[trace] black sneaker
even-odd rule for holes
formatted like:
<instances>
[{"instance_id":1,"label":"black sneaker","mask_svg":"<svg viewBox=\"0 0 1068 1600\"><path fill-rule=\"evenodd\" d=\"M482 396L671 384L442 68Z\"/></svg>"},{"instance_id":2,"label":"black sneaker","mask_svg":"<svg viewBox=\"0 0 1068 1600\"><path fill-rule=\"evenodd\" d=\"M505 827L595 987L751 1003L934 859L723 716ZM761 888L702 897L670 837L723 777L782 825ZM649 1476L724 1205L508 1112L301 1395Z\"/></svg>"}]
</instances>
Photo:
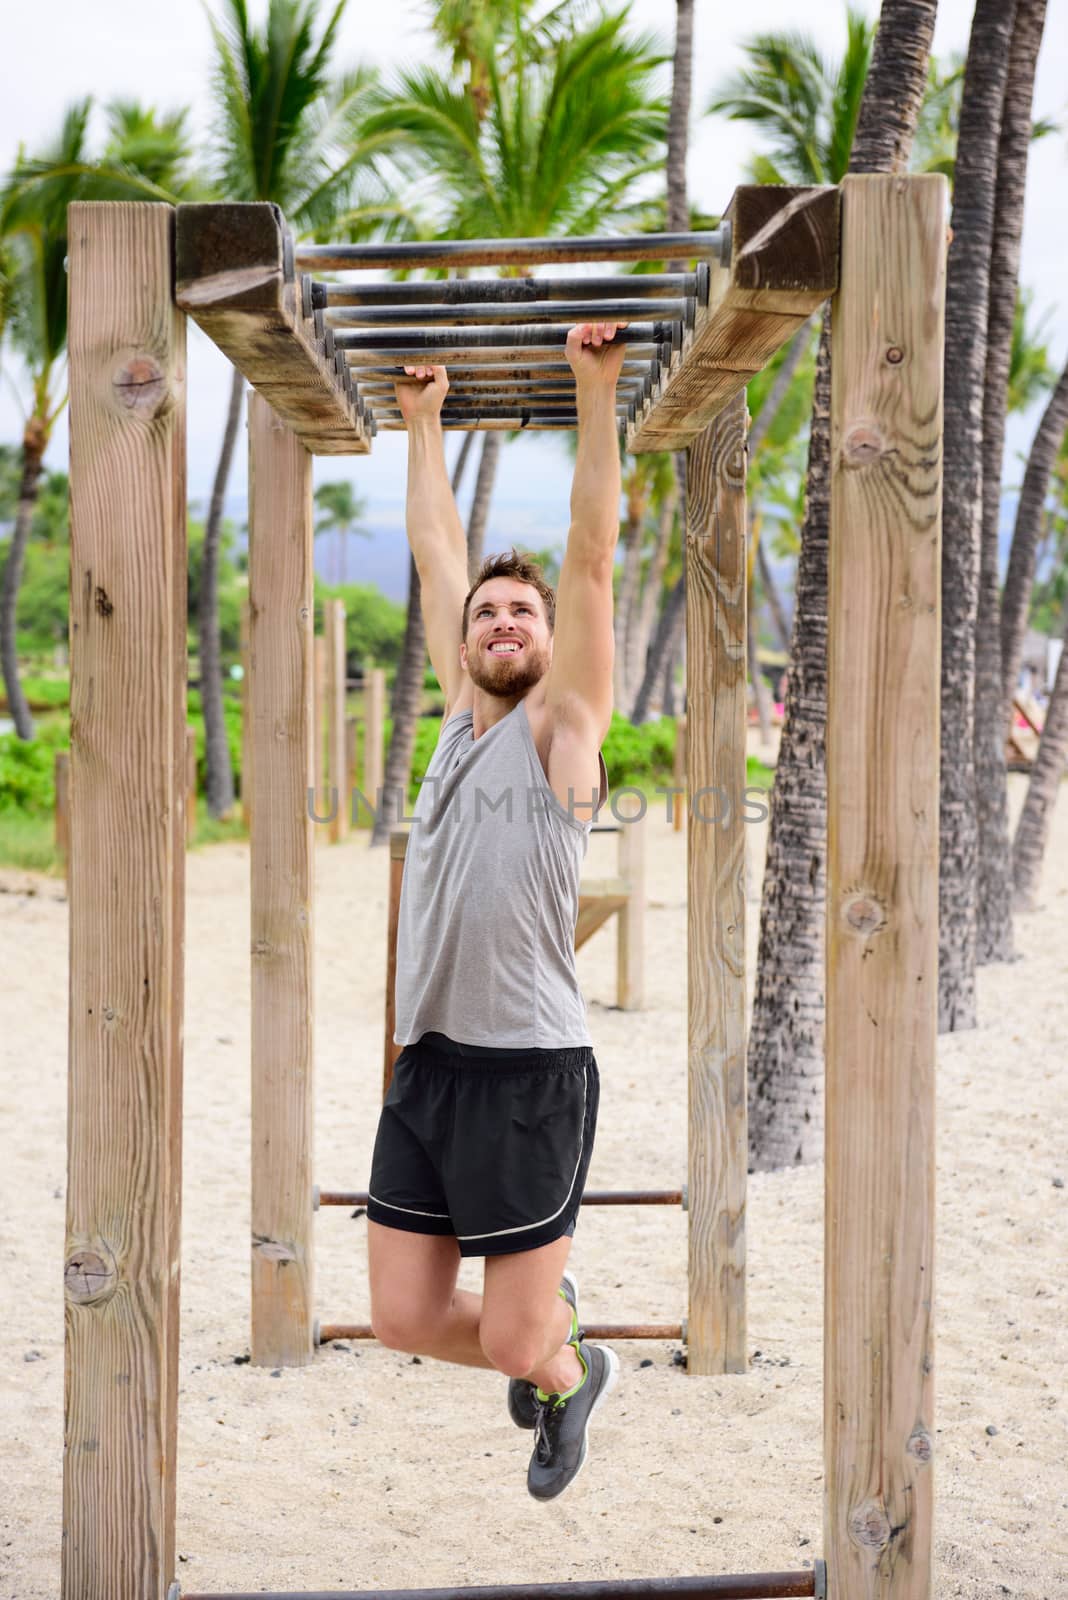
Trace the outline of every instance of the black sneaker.
<instances>
[{"instance_id":1,"label":"black sneaker","mask_svg":"<svg viewBox=\"0 0 1068 1600\"><path fill-rule=\"evenodd\" d=\"M538 1405L535 1393L536 1386L525 1379L509 1379L508 1392L508 1411L515 1425L524 1429L534 1429L537 1423ZM578 1322L577 1303L577 1280L571 1270L566 1270L563 1275L559 1292L572 1309L572 1327L569 1342L576 1344L581 1337L581 1330Z\"/></svg>"},{"instance_id":2,"label":"black sneaker","mask_svg":"<svg viewBox=\"0 0 1068 1600\"><path fill-rule=\"evenodd\" d=\"M538 1414L534 1451L529 1465L527 1485L530 1495L540 1500L552 1499L566 1489L578 1474L587 1457L589 1421L618 1379L619 1363L615 1353L607 1347L580 1342L575 1348L587 1372L578 1388L565 1396L551 1395L543 1399L541 1391L537 1391Z\"/></svg>"}]
</instances>

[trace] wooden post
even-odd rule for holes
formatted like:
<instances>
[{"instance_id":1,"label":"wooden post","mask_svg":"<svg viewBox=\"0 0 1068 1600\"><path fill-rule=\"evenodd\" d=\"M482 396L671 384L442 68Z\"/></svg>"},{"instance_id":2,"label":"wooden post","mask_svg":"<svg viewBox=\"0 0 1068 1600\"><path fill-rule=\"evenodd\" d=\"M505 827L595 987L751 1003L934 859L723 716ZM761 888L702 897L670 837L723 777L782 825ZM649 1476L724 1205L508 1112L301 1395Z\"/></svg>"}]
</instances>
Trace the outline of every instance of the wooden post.
<instances>
[{"instance_id":1,"label":"wooden post","mask_svg":"<svg viewBox=\"0 0 1068 1600\"><path fill-rule=\"evenodd\" d=\"M314 784L317 810L322 806L328 811L329 806L323 804L328 798L325 793L324 733L327 660L327 649L325 636L314 636L314 695L313 718Z\"/></svg>"},{"instance_id":2,"label":"wooden post","mask_svg":"<svg viewBox=\"0 0 1068 1600\"><path fill-rule=\"evenodd\" d=\"M856 1600L926 1600L931 1591L933 1408L932 1336L937 988L942 393L947 187L944 177L853 176L844 180L841 286L834 304L827 749L828 814L824 1444L825 1547L830 1593Z\"/></svg>"},{"instance_id":3,"label":"wooden post","mask_svg":"<svg viewBox=\"0 0 1068 1600\"><path fill-rule=\"evenodd\" d=\"M393 1042L395 1027L395 988L398 922L405 856L408 840L408 831L398 830L390 833L390 864L387 939L385 1026L383 1069L383 1097L388 1091L392 1076L393 1067L402 1047Z\"/></svg>"},{"instance_id":4,"label":"wooden post","mask_svg":"<svg viewBox=\"0 0 1068 1600\"><path fill-rule=\"evenodd\" d=\"M242 820L247 830L251 827L253 781L252 767L251 715L249 701L250 654L250 608L247 600L241 605L240 630L240 657L242 669L242 688L241 692L242 726L240 797Z\"/></svg>"},{"instance_id":5,"label":"wooden post","mask_svg":"<svg viewBox=\"0 0 1068 1600\"><path fill-rule=\"evenodd\" d=\"M644 1004L645 904L646 900L645 865L646 821L644 817L639 820L626 820L621 824L618 859L619 875L628 885L627 900L618 913L617 936L617 1006L623 1010L640 1009Z\"/></svg>"},{"instance_id":6,"label":"wooden post","mask_svg":"<svg viewBox=\"0 0 1068 1600\"><path fill-rule=\"evenodd\" d=\"M196 731L194 726L187 724L186 733L185 788L185 839L187 846L192 842L196 826L197 792L197 760Z\"/></svg>"},{"instance_id":7,"label":"wooden post","mask_svg":"<svg viewBox=\"0 0 1068 1600\"><path fill-rule=\"evenodd\" d=\"M68 751L56 751L54 759L55 816L55 831L54 840L56 853L66 869L69 859L70 835L69 802L70 793L69 765L70 759Z\"/></svg>"},{"instance_id":8,"label":"wooden post","mask_svg":"<svg viewBox=\"0 0 1068 1600\"><path fill-rule=\"evenodd\" d=\"M373 668L366 674L364 694L364 771L363 792L369 804L377 809L379 792L384 785L384 730L386 698L385 693L385 671L381 668Z\"/></svg>"},{"instance_id":9,"label":"wooden post","mask_svg":"<svg viewBox=\"0 0 1068 1600\"><path fill-rule=\"evenodd\" d=\"M62 1581L63 1600L163 1600L175 1576L175 1507L180 1245L186 641L185 321L174 305L174 213L164 204L76 203L68 208L71 545L71 779L77 799L70 816L70 1064L65 1265L66 1342Z\"/></svg>"},{"instance_id":10,"label":"wooden post","mask_svg":"<svg viewBox=\"0 0 1068 1600\"><path fill-rule=\"evenodd\" d=\"M313 568L312 457L261 396L253 392L249 400L251 673L249 696L256 791L251 837L252 953L252 1361L259 1366L301 1365L312 1361L313 902L314 841L308 791L313 781Z\"/></svg>"},{"instance_id":11,"label":"wooden post","mask_svg":"<svg viewBox=\"0 0 1068 1600\"><path fill-rule=\"evenodd\" d=\"M354 715L347 715L345 719L345 743L344 788L346 796L351 796L358 786L358 718ZM349 805L350 823L352 819L352 807L350 799Z\"/></svg>"},{"instance_id":12,"label":"wooden post","mask_svg":"<svg viewBox=\"0 0 1068 1600\"><path fill-rule=\"evenodd\" d=\"M688 451L687 582L687 633L693 644L687 655L688 927L689 1011L689 1282L688 1369L696 1373L740 1372L746 1370L746 1195L747 1149L745 934L745 845L742 800L746 777L746 401L742 389Z\"/></svg>"},{"instance_id":13,"label":"wooden post","mask_svg":"<svg viewBox=\"0 0 1068 1600\"><path fill-rule=\"evenodd\" d=\"M346 758L345 709L347 678L346 655L346 615L343 601L339 599L326 600L324 611L324 640L326 659L326 693L325 697L327 732L326 812L334 806L330 791L336 791L337 802L329 827L329 838L334 844L349 835L349 797L346 779Z\"/></svg>"}]
</instances>

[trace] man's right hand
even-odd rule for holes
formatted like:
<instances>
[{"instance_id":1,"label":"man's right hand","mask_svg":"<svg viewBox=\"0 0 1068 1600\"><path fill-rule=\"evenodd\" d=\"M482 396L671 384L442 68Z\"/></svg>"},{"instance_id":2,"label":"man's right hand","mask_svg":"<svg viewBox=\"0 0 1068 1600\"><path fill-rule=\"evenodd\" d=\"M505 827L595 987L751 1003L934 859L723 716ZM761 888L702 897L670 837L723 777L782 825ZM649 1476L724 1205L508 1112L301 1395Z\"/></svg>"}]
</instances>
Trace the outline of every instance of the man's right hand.
<instances>
[{"instance_id":1,"label":"man's right hand","mask_svg":"<svg viewBox=\"0 0 1068 1600\"><path fill-rule=\"evenodd\" d=\"M445 366L405 366L406 380L396 380L395 391L403 419L407 427L426 421L435 421L439 418L444 400L449 388Z\"/></svg>"}]
</instances>

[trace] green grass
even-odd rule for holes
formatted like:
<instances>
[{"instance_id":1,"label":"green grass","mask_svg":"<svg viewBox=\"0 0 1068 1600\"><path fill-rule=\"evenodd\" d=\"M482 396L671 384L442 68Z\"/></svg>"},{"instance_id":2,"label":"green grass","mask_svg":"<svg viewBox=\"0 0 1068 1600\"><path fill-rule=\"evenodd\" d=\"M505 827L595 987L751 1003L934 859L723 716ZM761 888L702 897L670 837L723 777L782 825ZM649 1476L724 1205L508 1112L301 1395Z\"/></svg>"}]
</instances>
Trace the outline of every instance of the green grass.
<instances>
[{"instance_id":1,"label":"green grass","mask_svg":"<svg viewBox=\"0 0 1068 1600\"><path fill-rule=\"evenodd\" d=\"M63 868L55 849L53 819L44 816L28 815L8 810L0 813L0 865L44 873L55 876L62 876Z\"/></svg>"}]
</instances>

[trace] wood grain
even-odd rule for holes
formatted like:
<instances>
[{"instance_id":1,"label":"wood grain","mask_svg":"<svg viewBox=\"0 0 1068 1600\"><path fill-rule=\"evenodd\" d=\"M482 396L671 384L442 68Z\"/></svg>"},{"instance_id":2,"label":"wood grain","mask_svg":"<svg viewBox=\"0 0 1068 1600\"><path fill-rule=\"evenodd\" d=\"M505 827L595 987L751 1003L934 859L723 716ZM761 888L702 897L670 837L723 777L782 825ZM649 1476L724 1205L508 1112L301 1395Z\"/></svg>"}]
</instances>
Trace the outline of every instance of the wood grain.
<instances>
[{"instance_id":1,"label":"wood grain","mask_svg":"<svg viewBox=\"0 0 1068 1600\"><path fill-rule=\"evenodd\" d=\"M300 441L259 394L249 402L250 472L250 681L251 745L256 787L251 836L252 1243L252 1361L259 1366L304 1365L313 1357L312 1154L313 1126L313 915L314 827L308 804L313 777L312 742L313 574L312 459Z\"/></svg>"},{"instance_id":2,"label":"wood grain","mask_svg":"<svg viewBox=\"0 0 1068 1600\"><path fill-rule=\"evenodd\" d=\"M833 309L831 507L829 591L827 988L826 1007L825 1544L831 1593L888 1600L928 1600L932 1533L934 1142L938 906L941 461L947 186L942 176L862 176L843 182L842 284Z\"/></svg>"},{"instance_id":3,"label":"wood grain","mask_svg":"<svg viewBox=\"0 0 1068 1600\"><path fill-rule=\"evenodd\" d=\"M186 630L185 319L172 304L174 212L161 204L77 204L69 206L69 297L71 557L70 1076L65 1266L66 1340L62 1582L63 1600L162 1600L175 1573L174 1547L181 1159Z\"/></svg>"},{"instance_id":4,"label":"wood grain","mask_svg":"<svg viewBox=\"0 0 1068 1600\"><path fill-rule=\"evenodd\" d=\"M371 435L347 386L338 377L331 351L316 338L313 320L304 316L299 288L287 259L285 229L278 207L268 204L182 204L177 211L177 300L314 454L369 453Z\"/></svg>"},{"instance_id":5,"label":"wood grain","mask_svg":"<svg viewBox=\"0 0 1068 1600\"><path fill-rule=\"evenodd\" d=\"M746 780L746 401L743 389L688 450L686 554L687 608L687 703L689 1058L689 1279L688 1369L696 1374L746 1371L746 1194L747 1146L745 938L745 843L742 798Z\"/></svg>"},{"instance_id":6,"label":"wood grain","mask_svg":"<svg viewBox=\"0 0 1068 1600\"><path fill-rule=\"evenodd\" d=\"M833 292L837 284L839 199L836 188L793 188L773 186L745 186L736 190L725 215L732 228L731 265L710 262L707 302L698 304L694 330L687 333L680 359L674 359L627 430L627 450L636 453L685 448L793 335L802 322Z\"/></svg>"},{"instance_id":7,"label":"wood grain","mask_svg":"<svg viewBox=\"0 0 1068 1600\"><path fill-rule=\"evenodd\" d=\"M389 849L390 855L387 929L385 1029L383 1065L383 1099L390 1086L394 1064L402 1049L393 1039L396 1023L395 996L399 911L403 880L404 863L408 837L407 830L395 830L389 834Z\"/></svg>"},{"instance_id":8,"label":"wood grain","mask_svg":"<svg viewBox=\"0 0 1068 1600\"><path fill-rule=\"evenodd\" d=\"M619 874L627 885L627 899L619 914L617 933L617 1006L622 1010L641 1009L644 1004L645 912L646 901L645 866L646 825L644 819L623 822L619 838Z\"/></svg>"}]
</instances>

